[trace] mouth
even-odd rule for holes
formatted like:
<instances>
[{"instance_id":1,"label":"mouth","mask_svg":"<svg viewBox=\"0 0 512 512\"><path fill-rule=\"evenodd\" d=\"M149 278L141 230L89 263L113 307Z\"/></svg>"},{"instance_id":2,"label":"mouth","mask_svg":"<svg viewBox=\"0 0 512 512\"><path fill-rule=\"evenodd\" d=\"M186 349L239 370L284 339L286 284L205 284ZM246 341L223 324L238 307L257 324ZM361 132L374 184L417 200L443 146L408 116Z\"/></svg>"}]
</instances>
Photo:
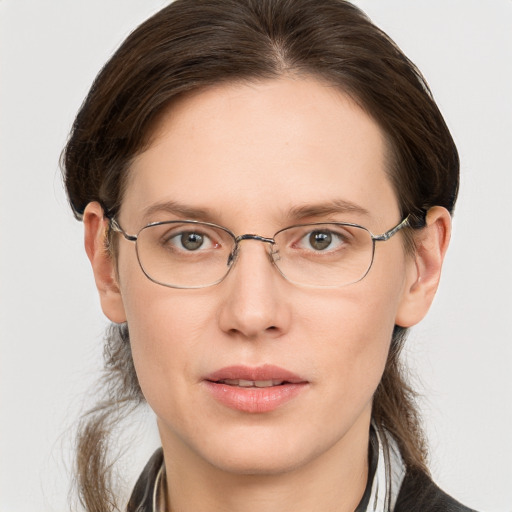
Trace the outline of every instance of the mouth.
<instances>
[{"instance_id":1,"label":"mouth","mask_svg":"<svg viewBox=\"0 0 512 512\"><path fill-rule=\"evenodd\" d=\"M248 413L266 413L281 407L296 397L308 387L308 381L289 371L273 365L265 365L253 368L242 366L234 366L223 368L207 376L204 380L206 388L216 401L229 408Z\"/></svg>"},{"instance_id":2,"label":"mouth","mask_svg":"<svg viewBox=\"0 0 512 512\"><path fill-rule=\"evenodd\" d=\"M222 382L231 385L235 385L243 387L252 387L255 385L258 387L265 387L281 385L284 383L296 384L302 382L307 382L306 380L292 372L278 366L266 364L256 367L252 367L240 365L230 366L222 368L206 376L205 380L216 382ZM261 383L261 386L256 385Z\"/></svg>"},{"instance_id":3,"label":"mouth","mask_svg":"<svg viewBox=\"0 0 512 512\"><path fill-rule=\"evenodd\" d=\"M288 381L278 380L279 379L264 380L260 380L252 381L254 380L236 379L225 379L217 381L210 381L221 384L225 384L231 386L246 388L266 388L276 386L280 386L289 383Z\"/></svg>"}]
</instances>

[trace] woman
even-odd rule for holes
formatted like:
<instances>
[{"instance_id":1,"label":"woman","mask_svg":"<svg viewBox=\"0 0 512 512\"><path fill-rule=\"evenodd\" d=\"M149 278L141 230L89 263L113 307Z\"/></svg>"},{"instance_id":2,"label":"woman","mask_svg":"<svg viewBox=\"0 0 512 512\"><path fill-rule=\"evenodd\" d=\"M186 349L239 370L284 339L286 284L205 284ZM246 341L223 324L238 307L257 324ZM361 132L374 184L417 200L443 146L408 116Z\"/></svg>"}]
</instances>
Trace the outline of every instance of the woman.
<instances>
[{"instance_id":1,"label":"woman","mask_svg":"<svg viewBox=\"0 0 512 512\"><path fill-rule=\"evenodd\" d=\"M340 0L178 0L142 25L125 42L100 73L78 115L63 156L66 186L75 215L84 221L86 249L93 268L103 310L113 324L108 340L109 396L83 420L77 459L81 499L87 510L114 509L104 448L115 414L146 400L156 415L163 448L152 457L133 491L127 510L317 510L356 511L468 510L438 489L428 476L424 443L412 392L402 376L399 357L407 329L424 318L434 296L450 234L450 217L458 190L458 157L455 145L421 75L399 49L354 6Z\"/></svg>"}]
</instances>

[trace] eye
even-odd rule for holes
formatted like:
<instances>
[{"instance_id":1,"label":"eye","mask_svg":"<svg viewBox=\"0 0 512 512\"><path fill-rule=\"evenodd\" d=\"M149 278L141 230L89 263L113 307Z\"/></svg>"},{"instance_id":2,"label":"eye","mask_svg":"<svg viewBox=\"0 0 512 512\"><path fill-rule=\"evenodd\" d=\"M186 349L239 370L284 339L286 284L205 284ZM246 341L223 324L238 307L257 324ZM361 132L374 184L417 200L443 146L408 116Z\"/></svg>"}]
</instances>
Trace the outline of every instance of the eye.
<instances>
[{"instance_id":1,"label":"eye","mask_svg":"<svg viewBox=\"0 0 512 512\"><path fill-rule=\"evenodd\" d=\"M193 251L201 248L205 243L206 245L209 240L199 233L187 232L179 235L179 241L182 247L188 250Z\"/></svg>"},{"instance_id":2,"label":"eye","mask_svg":"<svg viewBox=\"0 0 512 512\"><path fill-rule=\"evenodd\" d=\"M214 245L211 240L207 235L202 234L198 232L189 231L187 232L182 232L170 238L168 243L178 247L180 249L184 249L187 251L196 251L200 249L208 249L213 247Z\"/></svg>"},{"instance_id":3,"label":"eye","mask_svg":"<svg viewBox=\"0 0 512 512\"><path fill-rule=\"evenodd\" d=\"M139 233L137 241L139 254L151 254L153 258L158 254L161 258L181 259L181 261L195 261L200 258L220 257L234 246L234 236L224 228L199 222L170 222L158 222L146 226Z\"/></svg>"},{"instance_id":4,"label":"eye","mask_svg":"<svg viewBox=\"0 0 512 512\"><path fill-rule=\"evenodd\" d=\"M321 229L308 232L302 237L298 244L300 248L309 250L320 251L335 250L346 244L347 238L341 233L326 229Z\"/></svg>"},{"instance_id":5,"label":"eye","mask_svg":"<svg viewBox=\"0 0 512 512\"><path fill-rule=\"evenodd\" d=\"M324 250L328 248L331 244L333 238L331 233L327 232L313 231L315 232L310 233L308 240L309 245L313 248L317 250Z\"/></svg>"}]
</instances>

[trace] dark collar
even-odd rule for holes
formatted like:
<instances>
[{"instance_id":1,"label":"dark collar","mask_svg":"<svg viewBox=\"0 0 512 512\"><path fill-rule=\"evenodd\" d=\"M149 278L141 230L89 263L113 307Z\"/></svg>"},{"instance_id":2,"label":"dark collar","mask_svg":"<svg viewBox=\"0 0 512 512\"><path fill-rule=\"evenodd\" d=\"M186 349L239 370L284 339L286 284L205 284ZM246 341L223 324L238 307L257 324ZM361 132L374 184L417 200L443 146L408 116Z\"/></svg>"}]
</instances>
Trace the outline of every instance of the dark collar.
<instances>
[{"instance_id":1,"label":"dark collar","mask_svg":"<svg viewBox=\"0 0 512 512\"><path fill-rule=\"evenodd\" d=\"M410 470L407 473L400 490L394 512L476 512L475 510L467 508L441 490L424 472Z\"/></svg>"},{"instance_id":2,"label":"dark collar","mask_svg":"<svg viewBox=\"0 0 512 512\"><path fill-rule=\"evenodd\" d=\"M162 448L158 448L154 453L146 465L143 471L139 477L134 488L126 509L127 512L152 512L153 502L153 493L157 474L163 462L163 452Z\"/></svg>"}]
</instances>

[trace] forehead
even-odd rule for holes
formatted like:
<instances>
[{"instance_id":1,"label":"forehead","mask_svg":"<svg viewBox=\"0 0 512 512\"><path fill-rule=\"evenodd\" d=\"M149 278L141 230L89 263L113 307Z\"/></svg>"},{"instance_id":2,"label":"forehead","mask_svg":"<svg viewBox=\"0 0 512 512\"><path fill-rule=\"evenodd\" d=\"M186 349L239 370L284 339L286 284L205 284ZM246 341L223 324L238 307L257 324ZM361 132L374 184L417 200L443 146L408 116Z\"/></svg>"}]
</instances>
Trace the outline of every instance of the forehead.
<instances>
[{"instance_id":1,"label":"forehead","mask_svg":"<svg viewBox=\"0 0 512 512\"><path fill-rule=\"evenodd\" d=\"M349 97L334 87L312 78L287 77L254 83L224 84L191 94L176 101L160 120L150 145L132 164L121 211L125 219L138 225L144 221L161 220L160 218L142 219L144 213L158 203L177 202L199 210L213 212L214 221L227 223L233 220L252 223L273 218L281 218L289 212L315 204L339 202L351 203L366 211L371 219L384 222L399 208L386 171L387 149L384 135L376 123Z\"/></svg>"}]
</instances>

